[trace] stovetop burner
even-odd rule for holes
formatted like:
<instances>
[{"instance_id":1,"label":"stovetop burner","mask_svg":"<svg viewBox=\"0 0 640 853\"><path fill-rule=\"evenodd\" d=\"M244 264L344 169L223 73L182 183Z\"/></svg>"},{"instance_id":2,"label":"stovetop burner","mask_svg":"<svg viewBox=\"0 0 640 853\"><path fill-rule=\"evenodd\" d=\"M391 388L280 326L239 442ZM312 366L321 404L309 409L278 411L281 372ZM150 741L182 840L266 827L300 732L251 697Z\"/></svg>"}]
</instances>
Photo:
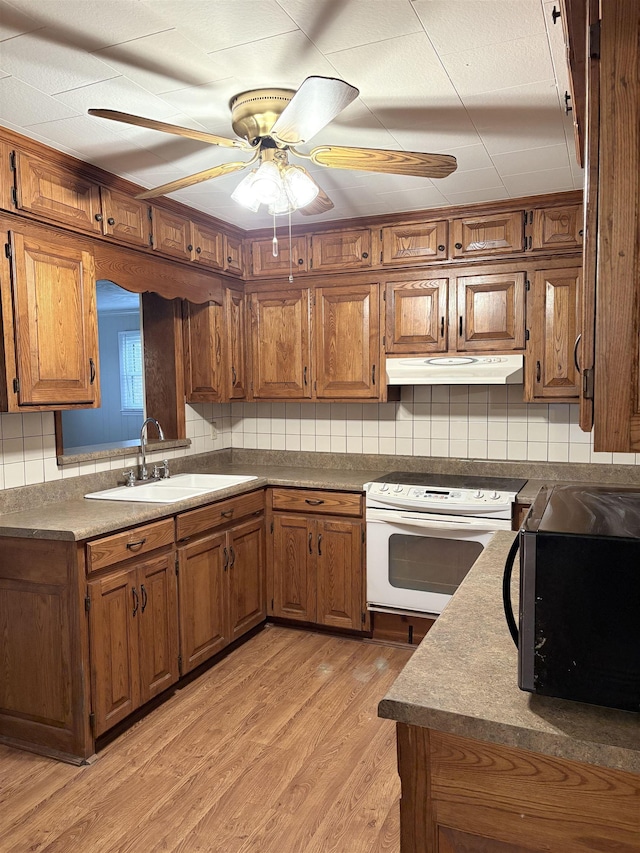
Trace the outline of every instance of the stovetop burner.
<instances>
[{"instance_id":1,"label":"stovetop burner","mask_svg":"<svg viewBox=\"0 0 640 853\"><path fill-rule=\"evenodd\" d=\"M460 475L394 471L375 480L374 482L406 485L411 486L436 487L454 489L481 489L516 493L523 488L527 481L526 479L495 477L487 475Z\"/></svg>"}]
</instances>

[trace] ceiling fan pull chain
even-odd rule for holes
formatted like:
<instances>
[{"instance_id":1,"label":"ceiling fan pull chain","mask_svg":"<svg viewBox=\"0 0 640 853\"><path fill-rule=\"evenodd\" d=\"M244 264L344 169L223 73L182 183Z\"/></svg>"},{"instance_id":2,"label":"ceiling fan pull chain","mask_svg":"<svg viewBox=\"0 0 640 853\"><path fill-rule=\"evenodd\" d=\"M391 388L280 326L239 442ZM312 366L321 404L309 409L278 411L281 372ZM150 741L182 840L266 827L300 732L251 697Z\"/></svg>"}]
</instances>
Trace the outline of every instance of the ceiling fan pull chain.
<instances>
[{"instance_id":1,"label":"ceiling fan pull chain","mask_svg":"<svg viewBox=\"0 0 640 853\"><path fill-rule=\"evenodd\" d=\"M272 253L274 257L278 257L278 242L276 234L276 218L274 213L273 215L273 230L272 249Z\"/></svg>"},{"instance_id":2,"label":"ceiling fan pull chain","mask_svg":"<svg viewBox=\"0 0 640 853\"><path fill-rule=\"evenodd\" d=\"M288 220L289 242L289 279L288 277L289 283L293 283L292 264L292 244L291 221L291 209L289 209L288 214Z\"/></svg>"}]
</instances>

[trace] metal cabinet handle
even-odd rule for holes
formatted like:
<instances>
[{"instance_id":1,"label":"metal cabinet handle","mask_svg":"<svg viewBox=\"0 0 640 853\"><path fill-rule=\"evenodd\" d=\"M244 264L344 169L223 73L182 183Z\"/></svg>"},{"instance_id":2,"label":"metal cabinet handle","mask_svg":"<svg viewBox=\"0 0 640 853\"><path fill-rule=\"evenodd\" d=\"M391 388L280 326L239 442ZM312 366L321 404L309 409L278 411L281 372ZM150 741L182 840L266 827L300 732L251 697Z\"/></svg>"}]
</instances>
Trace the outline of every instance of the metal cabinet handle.
<instances>
[{"instance_id":1,"label":"metal cabinet handle","mask_svg":"<svg viewBox=\"0 0 640 853\"><path fill-rule=\"evenodd\" d=\"M221 512L221 516L225 518L230 518L232 517L234 513L234 509L230 509L230 510L223 511Z\"/></svg>"},{"instance_id":2,"label":"metal cabinet handle","mask_svg":"<svg viewBox=\"0 0 640 853\"><path fill-rule=\"evenodd\" d=\"M322 499L305 499L305 503L312 506L316 506L324 504L326 502Z\"/></svg>"},{"instance_id":3,"label":"metal cabinet handle","mask_svg":"<svg viewBox=\"0 0 640 853\"><path fill-rule=\"evenodd\" d=\"M309 554L312 554L312 535L311 531L308 535L308 544Z\"/></svg>"},{"instance_id":4,"label":"metal cabinet handle","mask_svg":"<svg viewBox=\"0 0 640 853\"><path fill-rule=\"evenodd\" d=\"M463 332L463 318L461 315L459 318L459 335L462 336Z\"/></svg>"},{"instance_id":5,"label":"metal cabinet handle","mask_svg":"<svg viewBox=\"0 0 640 853\"><path fill-rule=\"evenodd\" d=\"M445 317L443 316L441 317L440 326L440 338L444 337Z\"/></svg>"},{"instance_id":6,"label":"metal cabinet handle","mask_svg":"<svg viewBox=\"0 0 640 853\"><path fill-rule=\"evenodd\" d=\"M146 590L144 584L141 584L142 602L141 613L144 613L145 610L148 602L148 598Z\"/></svg>"},{"instance_id":7,"label":"metal cabinet handle","mask_svg":"<svg viewBox=\"0 0 640 853\"><path fill-rule=\"evenodd\" d=\"M322 554L321 546L322 544L322 534L318 534L318 555L321 556Z\"/></svg>"},{"instance_id":8,"label":"metal cabinet handle","mask_svg":"<svg viewBox=\"0 0 640 853\"><path fill-rule=\"evenodd\" d=\"M133 599L134 603L133 614L132 612L133 617L135 617L137 613L139 606L139 599L137 591L135 587L133 587L132 590Z\"/></svg>"},{"instance_id":9,"label":"metal cabinet handle","mask_svg":"<svg viewBox=\"0 0 640 853\"><path fill-rule=\"evenodd\" d=\"M130 550L134 550L137 548L142 547L146 542L148 538L145 537L136 541L126 543L126 548Z\"/></svg>"},{"instance_id":10,"label":"metal cabinet handle","mask_svg":"<svg viewBox=\"0 0 640 853\"><path fill-rule=\"evenodd\" d=\"M554 6L551 13L551 14L554 26L556 24L557 20L557 19L561 17L561 12L557 9L555 5Z\"/></svg>"},{"instance_id":11,"label":"metal cabinet handle","mask_svg":"<svg viewBox=\"0 0 640 853\"><path fill-rule=\"evenodd\" d=\"M538 359L538 361L536 361L536 381L540 383L541 377L541 363Z\"/></svg>"},{"instance_id":12,"label":"metal cabinet handle","mask_svg":"<svg viewBox=\"0 0 640 853\"><path fill-rule=\"evenodd\" d=\"M223 550L224 559L223 566L224 571L227 571L229 564L229 556L228 549L225 547Z\"/></svg>"},{"instance_id":13,"label":"metal cabinet handle","mask_svg":"<svg viewBox=\"0 0 640 853\"><path fill-rule=\"evenodd\" d=\"M376 383L376 366L374 363L372 366L372 385L375 385Z\"/></svg>"},{"instance_id":14,"label":"metal cabinet handle","mask_svg":"<svg viewBox=\"0 0 640 853\"><path fill-rule=\"evenodd\" d=\"M233 547L230 547L230 552L231 558L230 565L230 569L233 569L235 562L236 557L235 554Z\"/></svg>"},{"instance_id":15,"label":"metal cabinet handle","mask_svg":"<svg viewBox=\"0 0 640 853\"><path fill-rule=\"evenodd\" d=\"M234 387L237 381L237 376L236 371L234 366L232 364L231 368L232 384Z\"/></svg>"},{"instance_id":16,"label":"metal cabinet handle","mask_svg":"<svg viewBox=\"0 0 640 853\"><path fill-rule=\"evenodd\" d=\"M569 106L569 102L571 101L571 96L568 91L565 91L564 97L565 109L565 114L567 115L573 110L573 106Z\"/></svg>"},{"instance_id":17,"label":"metal cabinet handle","mask_svg":"<svg viewBox=\"0 0 640 853\"><path fill-rule=\"evenodd\" d=\"M307 386L308 382L308 370L307 366L304 366L303 371L303 382L304 386Z\"/></svg>"},{"instance_id":18,"label":"metal cabinet handle","mask_svg":"<svg viewBox=\"0 0 640 853\"><path fill-rule=\"evenodd\" d=\"M93 385L95 381L96 377L96 367L93 358L89 358L90 370L90 384Z\"/></svg>"},{"instance_id":19,"label":"metal cabinet handle","mask_svg":"<svg viewBox=\"0 0 640 853\"><path fill-rule=\"evenodd\" d=\"M582 335L580 332L577 337L575 342L574 349L574 364L577 372L581 375L582 371L578 359L578 350Z\"/></svg>"}]
</instances>

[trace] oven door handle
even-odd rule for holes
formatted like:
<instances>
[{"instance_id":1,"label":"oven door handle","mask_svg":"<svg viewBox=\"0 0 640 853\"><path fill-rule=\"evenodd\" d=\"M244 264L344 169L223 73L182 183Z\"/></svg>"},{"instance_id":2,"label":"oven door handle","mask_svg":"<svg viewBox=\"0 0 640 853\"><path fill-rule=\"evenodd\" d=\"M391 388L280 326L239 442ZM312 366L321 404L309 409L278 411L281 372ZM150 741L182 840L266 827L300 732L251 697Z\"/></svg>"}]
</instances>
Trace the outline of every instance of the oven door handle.
<instances>
[{"instance_id":1,"label":"oven door handle","mask_svg":"<svg viewBox=\"0 0 640 853\"><path fill-rule=\"evenodd\" d=\"M512 528L509 520L472 518L465 516L461 516L453 518L449 517L432 516L426 517L426 514L405 514L401 512L368 510L366 517L367 522L376 522L386 524L400 524L417 528L436 529L448 529L493 531Z\"/></svg>"}]
</instances>

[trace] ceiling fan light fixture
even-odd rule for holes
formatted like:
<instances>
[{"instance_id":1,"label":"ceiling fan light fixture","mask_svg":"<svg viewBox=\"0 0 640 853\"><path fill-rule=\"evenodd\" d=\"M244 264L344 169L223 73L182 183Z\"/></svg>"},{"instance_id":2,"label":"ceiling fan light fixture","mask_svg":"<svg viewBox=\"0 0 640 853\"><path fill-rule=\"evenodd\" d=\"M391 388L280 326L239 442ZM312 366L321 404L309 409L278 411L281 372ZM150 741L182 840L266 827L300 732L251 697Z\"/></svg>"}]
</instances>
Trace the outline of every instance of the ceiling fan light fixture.
<instances>
[{"instance_id":1,"label":"ceiling fan light fixture","mask_svg":"<svg viewBox=\"0 0 640 853\"><path fill-rule=\"evenodd\" d=\"M259 203L270 204L276 202L280 195L282 187L280 172L277 164L272 160L263 161L255 174L251 189L252 193Z\"/></svg>"},{"instance_id":2,"label":"ceiling fan light fixture","mask_svg":"<svg viewBox=\"0 0 640 853\"><path fill-rule=\"evenodd\" d=\"M284 183L281 183L281 191L277 199L268 206L268 212L272 215L279 215L293 212L296 208L285 189Z\"/></svg>"},{"instance_id":3,"label":"ceiling fan light fixture","mask_svg":"<svg viewBox=\"0 0 640 853\"><path fill-rule=\"evenodd\" d=\"M231 199L253 212L257 212L260 206L260 201L257 199L253 190L253 185L255 181L257 170L253 169L237 186L231 195Z\"/></svg>"},{"instance_id":4,"label":"ceiling fan light fixture","mask_svg":"<svg viewBox=\"0 0 640 853\"><path fill-rule=\"evenodd\" d=\"M304 207L312 202L317 196L319 192L319 187L300 167L293 165L289 165L283 171L282 178L285 192L294 210Z\"/></svg>"}]
</instances>

